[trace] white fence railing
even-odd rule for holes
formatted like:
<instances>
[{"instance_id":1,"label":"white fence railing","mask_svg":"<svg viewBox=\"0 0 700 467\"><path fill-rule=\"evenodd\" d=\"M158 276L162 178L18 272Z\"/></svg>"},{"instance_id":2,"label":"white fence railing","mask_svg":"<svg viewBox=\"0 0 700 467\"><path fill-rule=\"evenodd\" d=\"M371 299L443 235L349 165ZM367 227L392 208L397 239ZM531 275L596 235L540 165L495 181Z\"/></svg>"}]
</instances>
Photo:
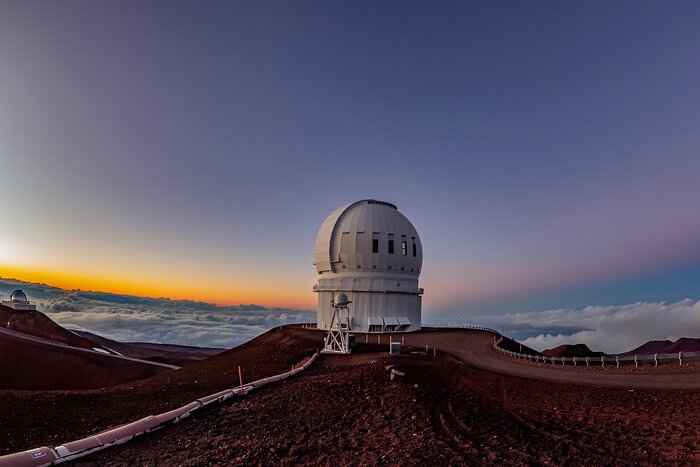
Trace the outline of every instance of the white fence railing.
<instances>
[{"instance_id":1,"label":"white fence railing","mask_svg":"<svg viewBox=\"0 0 700 467\"><path fill-rule=\"evenodd\" d=\"M500 336L500 332L499 332L494 329L489 327L472 325L448 326L446 322L445 324L422 324L422 330L428 330L432 328L437 329L464 329L485 331L490 332L496 334Z\"/></svg>"},{"instance_id":2,"label":"white fence railing","mask_svg":"<svg viewBox=\"0 0 700 467\"><path fill-rule=\"evenodd\" d=\"M692 351L672 353L663 353L628 355L623 356L617 355L609 355L598 357L550 357L543 355L537 355L512 351L499 347L505 338L497 330L487 327L466 325L453 327L457 329L468 329L485 331L490 332L498 336L494 344L494 349L513 358L524 359L535 362L577 366L600 366L613 365L617 367L621 365L635 365L636 368L641 364L647 364L657 366L663 363L677 363L680 365L687 362L696 361L700 361L700 351Z\"/></svg>"},{"instance_id":3,"label":"white fence railing","mask_svg":"<svg viewBox=\"0 0 700 467\"><path fill-rule=\"evenodd\" d=\"M677 363L681 365L685 362L700 360L700 352L657 353L655 354L631 355L621 356L617 355L596 357L550 357L543 355L533 355L516 352L504 349L499 346L503 339L501 336L494 344L494 349L513 358L524 359L535 362L577 366L600 366L613 365L617 367L627 364L634 364L636 368L641 364L652 364L657 367L660 363Z\"/></svg>"}]
</instances>

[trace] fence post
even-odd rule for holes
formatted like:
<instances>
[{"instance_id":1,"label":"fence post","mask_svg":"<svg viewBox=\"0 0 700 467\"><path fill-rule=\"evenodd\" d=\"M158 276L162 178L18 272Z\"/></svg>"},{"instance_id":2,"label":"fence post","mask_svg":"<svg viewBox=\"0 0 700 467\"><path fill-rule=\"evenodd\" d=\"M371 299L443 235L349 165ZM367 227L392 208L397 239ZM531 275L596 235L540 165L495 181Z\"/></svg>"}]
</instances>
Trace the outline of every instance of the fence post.
<instances>
[{"instance_id":1,"label":"fence post","mask_svg":"<svg viewBox=\"0 0 700 467\"><path fill-rule=\"evenodd\" d=\"M638 362L637 355L634 356L635 367L638 367Z\"/></svg>"},{"instance_id":2,"label":"fence post","mask_svg":"<svg viewBox=\"0 0 700 467\"><path fill-rule=\"evenodd\" d=\"M589 357L585 357L586 366L588 367L589 365Z\"/></svg>"},{"instance_id":3,"label":"fence post","mask_svg":"<svg viewBox=\"0 0 700 467\"><path fill-rule=\"evenodd\" d=\"M654 354L654 360L655 366L658 366L658 353Z\"/></svg>"},{"instance_id":4,"label":"fence post","mask_svg":"<svg viewBox=\"0 0 700 467\"><path fill-rule=\"evenodd\" d=\"M682 366L682 352L679 352L678 356L679 362L679 366Z\"/></svg>"},{"instance_id":5,"label":"fence post","mask_svg":"<svg viewBox=\"0 0 700 467\"><path fill-rule=\"evenodd\" d=\"M601 357L601 366L603 367L605 366L604 359L606 357L602 356Z\"/></svg>"},{"instance_id":6,"label":"fence post","mask_svg":"<svg viewBox=\"0 0 700 467\"><path fill-rule=\"evenodd\" d=\"M240 365L238 367L238 371L240 386L241 390L243 388L243 384L242 373Z\"/></svg>"},{"instance_id":7,"label":"fence post","mask_svg":"<svg viewBox=\"0 0 700 467\"><path fill-rule=\"evenodd\" d=\"M574 356L573 359L573 366L576 367L577 365L577 357Z\"/></svg>"},{"instance_id":8,"label":"fence post","mask_svg":"<svg viewBox=\"0 0 700 467\"><path fill-rule=\"evenodd\" d=\"M561 357L562 365L565 365L565 362L564 357Z\"/></svg>"},{"instance_id":9,"label":"fence post","mask_svg":"<svg viewBox=\"0 0 700 467\"><path fill-rule=\"evenodd\" d=\"M616 367L619 368L619 355L616 355L615 359L616 363Z\"/></svg>"}]
</instances>

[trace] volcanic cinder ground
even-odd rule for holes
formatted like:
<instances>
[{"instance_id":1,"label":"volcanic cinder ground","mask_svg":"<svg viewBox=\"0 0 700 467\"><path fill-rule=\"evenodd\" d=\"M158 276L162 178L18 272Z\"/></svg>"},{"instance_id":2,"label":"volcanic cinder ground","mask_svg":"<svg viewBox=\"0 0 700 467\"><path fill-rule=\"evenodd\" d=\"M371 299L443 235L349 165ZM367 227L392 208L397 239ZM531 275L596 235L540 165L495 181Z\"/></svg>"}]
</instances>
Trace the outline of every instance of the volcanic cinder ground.
<instances>
[{"instance_id":1,"label":"volcanic cinder ground","mask_svg":"<svg viewBox=\"0 0 700 467\"><path fill-rule=\"evenodd\" d=\"M401 356L388 356L386 335L378 346L375 337L358 336L358 344L351 356L322 356L301 375L211 407L175 425L75 461L79 465L169 465L267 464L353 465L398 464L402 465L567 464L695 464L700 463L697 410L700 406L700 369L694 364L678 366L606 368L556 367L511 359L492 350L493 335L484 331L446 330L407 334ZM111 387L82 390L36 391L6 390L0 391L0 455L37 446L61 444L148 415L174 408L210 393L237 385L237 365L242 367L245 380L281 373L319 349L323 333L291 326L273 330L239 347L173 371L169 370L144 379ZM391 367L406 375L390 380Z\"/></svg>"}]
</instances>

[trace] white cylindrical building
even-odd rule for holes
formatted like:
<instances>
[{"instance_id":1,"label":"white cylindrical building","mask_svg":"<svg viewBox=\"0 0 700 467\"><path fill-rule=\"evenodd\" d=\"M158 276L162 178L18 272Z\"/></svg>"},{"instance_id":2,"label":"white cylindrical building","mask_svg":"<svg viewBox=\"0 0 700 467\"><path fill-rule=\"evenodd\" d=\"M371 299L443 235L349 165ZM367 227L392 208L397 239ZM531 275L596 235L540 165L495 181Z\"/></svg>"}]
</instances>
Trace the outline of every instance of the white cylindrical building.
<instances>
[{"instance_id":1,"label":"white cylindrical building","mask_svg":"<svg viewBox=\"0 0 700 467\"><path fill-rule=\"evenodd\" d=\"M328 330L333 313L332 305L334 294L341 292L346 294L352 302L350 306L350 329L355 332L406 332L421 329L421 296L424 290L419 287L418 279L422 266L422 246L416 230L408 219L391 203L369 199L359 201L339 208L329 215L321 226L316 238L314 263L318 274L318 281L313 290L318 293L317 327Z\"/></svg>"}]
</instances>

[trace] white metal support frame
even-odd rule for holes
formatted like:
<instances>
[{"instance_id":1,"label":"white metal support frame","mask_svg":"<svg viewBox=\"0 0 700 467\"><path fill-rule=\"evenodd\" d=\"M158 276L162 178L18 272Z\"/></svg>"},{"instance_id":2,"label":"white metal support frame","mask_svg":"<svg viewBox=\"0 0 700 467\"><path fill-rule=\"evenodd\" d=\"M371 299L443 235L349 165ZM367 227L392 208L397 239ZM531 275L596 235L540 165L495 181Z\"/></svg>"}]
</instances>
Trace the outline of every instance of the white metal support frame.
<instances>
[{"instance_id":1,"label":"white metal support frame","mask_svg":"<svg viewBox=\"0 0 700 467\"><path fill-rule=\"evenodd\" d=\"M348 304L351 303L344 294L338 294L332 301L333 313L329 329L324 342L324 348L320 353L351 354L349 335L350 331L350 314ZM345 312L343 317L342 311Z\"/></svg>"}]
</instances>

